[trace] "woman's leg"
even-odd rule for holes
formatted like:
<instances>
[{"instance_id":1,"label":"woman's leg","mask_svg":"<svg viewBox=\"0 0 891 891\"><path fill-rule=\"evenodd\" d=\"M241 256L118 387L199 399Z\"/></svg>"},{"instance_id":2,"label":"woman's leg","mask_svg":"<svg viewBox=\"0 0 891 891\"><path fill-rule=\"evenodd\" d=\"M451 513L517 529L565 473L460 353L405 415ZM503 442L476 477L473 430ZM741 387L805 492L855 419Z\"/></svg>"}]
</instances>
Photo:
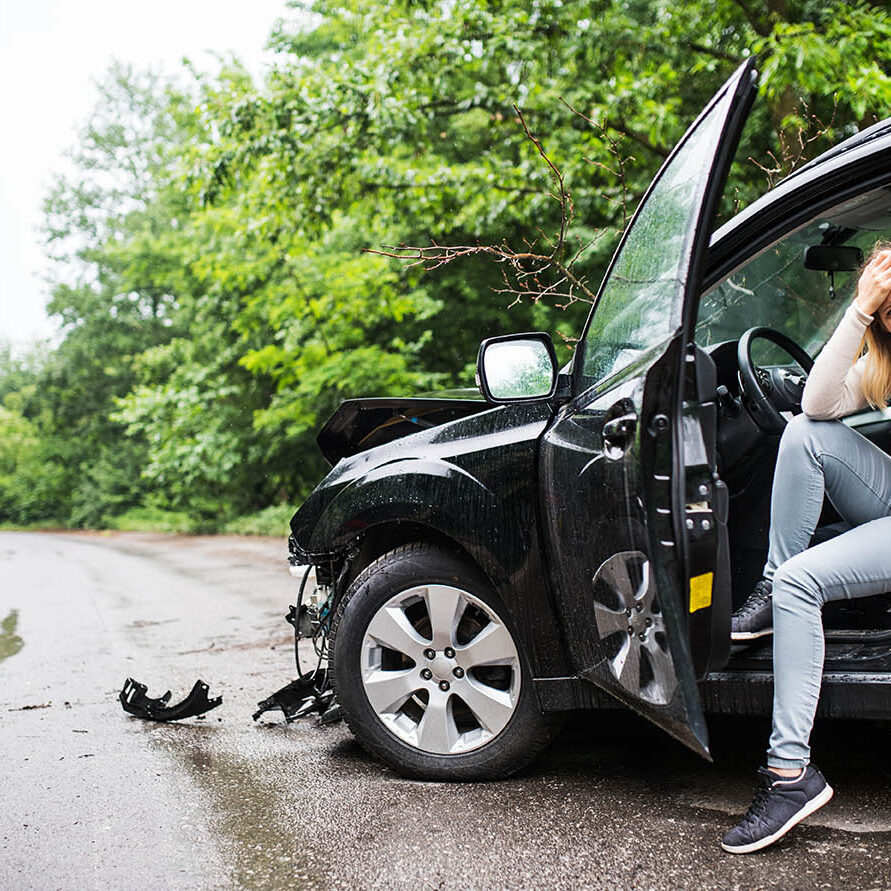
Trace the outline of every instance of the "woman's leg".
<instances>
[{"instance_id":1,"label":"woman's leg","mask_svg":"<svg viewBox=\"0 0 891 891\"><path fill-rule=\"evenodd\" d=\"M773 591L774 641L774 675L773 730L768 751L768 768L759 768L759 788L749 809L737 825L724 836L721 847L732 853L749 853L767 847L830 800L834 792L820 772L809 763L809 740L822 680L824 645L821 608L829 600L867 596L887 591L891 577L891 515L867 522L837 537L793 556L775 571Z\"/></svg>"},{"instance_id":2,"label":"woman's leg","mask_svg":"<svg viewBox=\"0 0 891 891\"><path fill-rule=\"evenodd\" d=\"M830 600L865 597L891 590L891 515L866 523L801 553L782 564L774 575L773 600L774 630L774 678L773 729L768 750L768 766L782 768L805 767L809 762L809 739L821 685L824 653L824 642L821 609Z\"/></svg>"},{"instance_id":3,"label":"woman's leg","mask_svg":"<svg viewBox=\"0 0 891 891\"><path fill-rule=\"evenodd\" d=\"M754 639L772 632L773 619L771 587L777 568L809 546L823 507L824 495L828 497L844 520L852 527L891 514L891 458L864 437L839 421L814 421L800 414L788 424L781 439L771 497L771 516L768 557L762 575L767 581L759 581L751 595L734 613L731 620L731 638L737 641Z\"/></svg>"},{"instance_id":4,"label":"woman's leg","mask_svg":"<svg viewBox=\"0 0 891 891\"><path fill-rule=\"evenodd\" d=\"M774 662L775 687L774 723L767 764L773 767L803 767L809 760L808 742L822 679L823 653L822 605L829 600L883 593L891 587L891 458L858 433L839 421L814 421L799 415L788 425L781 441L772 495L770 545L765 577L773 579ZM807 550L822 509L824 492L843 519L856 528Z\"/></svg>"},{"instance_id":5,"label":"woman's leg","mask_svg":"<svg viewBox=\"0 0 891 891\"><path fill-rule=\"evenodd\" d=\"M868 440L839 421L814 421L800 414L788 424L781 440L772 492L769 549L763 577L772 579L778 567L807 548L820 517L825 493L844 520L854 526L891 514L891 458Z\"/></svg>"}]
</instances>

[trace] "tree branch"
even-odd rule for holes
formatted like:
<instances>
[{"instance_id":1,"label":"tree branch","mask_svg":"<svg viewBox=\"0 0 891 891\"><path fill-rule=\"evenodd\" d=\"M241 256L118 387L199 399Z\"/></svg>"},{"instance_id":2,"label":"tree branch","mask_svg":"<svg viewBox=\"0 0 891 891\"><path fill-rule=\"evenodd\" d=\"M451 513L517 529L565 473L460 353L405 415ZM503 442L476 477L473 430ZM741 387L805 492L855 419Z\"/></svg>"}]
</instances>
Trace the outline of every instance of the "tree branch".
<instances>
[{"instance_id":1,"label":"tree branch","mask_svg":"<svg viewBox=\"0 0 891 891\"><path fill-rule=\"evenodd\" d=\"M560 205L561 215L560 229L551 256L556 259L558 253L562 248L565 242L566 231L573 214L573 209L571 197L565 186L563 175L546 154L539 140L530 132L523 115L518 106L514 104L514 108L527 138L531 141L550 170L558 189L558 195L554 196Z\"/></svg>"},{"instance_id":2,"label":"tree branch","mask_svg":"<svg viewBox=\"0 0 891 891\"><path fill-rule=\"evenodd\" d=\"M392 191L409 191L418 189L427 190L451 184L447 182L441 181L391 183L377 182L361 179L360 183L363 188L370 190L378 189ZM487 180L486 187L494 190L518 194L532 194L537 195L552 194L543 189L488 182Z\"/></svg>"},{"instance_id":3,"label":"tree branch","mask_svg":"<svg viewBox=\"0 0 891 891\"><path fill-rule=\"evenodd\" d=\"M753 28L759 36L766 37L770 35L770 28L759 18L755 14L746 4L743 0L733 0L743 13Z\"/></svg>"},{"instance_id":4,"label":"tree branch","mask_svg":"<svg viewBox=\"0 0 891 891\"><path fill-rule=\"evenodd\" d=\"M614 170L601 162L585 158L589 163L613 175L619 180L622 191L621 201L623 217L623 230L627 225L627 201L628 197L627 180L625 165L635 159L631 156L623 157L617 141L609 135L607 122L603 124L595 121L589 116L571 106L561 95L560 101L572 112L593 127L598 130L601 135L609 144L609 151L616 160L618 169ZM604 195L606 199L612 201L616 200Z\"/></svg>"},{"instance_id":5,"label":"tree branch","mask_svg":"<svg viewBox=\"0 0 891 891\"><path fill-rule=\"evenodd\" d=\"M697 43L690 43L689 46L693 50L713 57L732 62L735 65L741 64L745 59L741 56L735 55L722 50Z\"/></svg>"},{"instance_id":6,"label":"tree branch","mask_svg":"<svg viewBox=\"0 0 891 891\"><path fill-rule=\"evenodd\" d=\"M596 294L588 287L584 278L576 276L565 264L554 258L553 253L544 254L531 251L515 251L506 245L465 245L443 246L432 242L430 246L422 247L405 245L384 245L382 250L365 248L363 252L399 259L409 268L421 266L427 271L432 271L463 257L484 255L493 258L495 262L507 264L518 278L518 285L495 289L496 293L506 293L531 297L535 301L546 295L563 283L559 281L540 288L532 288L533 284L540 283L540 276L550 267L558 271L569 285L566 291L557 293L575 300L594 301ZM576 289L581 291L584 297L575 294Z\"/></svg>"},{"instance_id":7,"label":"tree branch","mask_svg":"<svg viewBox=\"0 0 891 891\"><path fill-rule=\"evenodd\" d=\"M825 123L810 111L806 103L801 102L801 112L797 105L792 105L789 113L797 116L805 121L805 126L799 126L796 130L787 132L778 127L778 137L780 148L779 157L772 151L766 152L770 160L770 165L758 161L751 157L747 158L766 175L769 189L773 187L778 180L788 175L802 163L808 160L808 148L813 142L827 134L833 126L837 109L836 100L829 123Z\"/></svg>"},{"instance_id":8,"label":"tree branch","mask_svg":"<svg viewBox=\"0 0 891 891\"><path fill-rule=\"evenodd\" d=\"M623 121L619 121L614 128L625 136L656 154L666 160L670 153L670 150L649 140L649 138L627 126Z\"/></svg>"},{"instance_id":9,"label":"tree branch","mask_svg":"<svg viewBox=\"0 0 891 891\"><path fill-rule=\"evenodd\" d=\"M512 297L511 307L526 298L535 303L542 299L553 300L556 308L565 308L576 302L594 303L597 294L589 287L586 277L575 270L576 265L585 252L602 236L602 231L583 243L581 239L570 248L569 231L573 216L573 203L562 172L550 158L539 139L532 133L520 108L515 105L514 111L526 137L533 145L547 168L555 187L549 194L559 205L560 220L555 233L550 235L540 230L536 239L525 238L522 249L513 248L504 240L495 244L440 245L434 240L427 246L385 245L380 249L365 248L364 252L397 259L407 268L420 266L426 271L433 271L462 258L484 256L500 266L503 286L491 289L496 293ZM561 101L574 113L596 128L607 145L607 151L616 159L614 168L600 162L592 162L618 179L621 186L623 222L627 222L627 184L624 167L631 158L622 156L616 139L607 132L606 126L598 124ZM540 241L545 249L536 247ZM541 190L524 189L533 193Z\"/></svg>"}]
</instances>

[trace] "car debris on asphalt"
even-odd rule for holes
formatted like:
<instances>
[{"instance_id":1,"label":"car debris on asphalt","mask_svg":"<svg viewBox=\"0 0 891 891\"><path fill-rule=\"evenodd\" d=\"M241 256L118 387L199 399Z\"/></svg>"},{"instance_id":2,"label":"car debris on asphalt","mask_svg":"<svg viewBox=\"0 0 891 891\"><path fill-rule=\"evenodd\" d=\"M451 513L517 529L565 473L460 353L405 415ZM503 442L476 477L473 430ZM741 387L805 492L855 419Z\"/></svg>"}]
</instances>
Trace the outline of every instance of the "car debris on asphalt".
<instances>
[{"instance_id":1,"label":"car debris on asphalt","mask_svg":"<svg viewBox=\"0 0 891 891\"><path fill-rule=\"evenodd\" d=\"M132 678L127 678L119 696L122 707L127 712L137 717L149 720L167 722L195 716L200 716L222 704L222 696L208 698L208 685L200 679L196 681L190 693L180 702L172 706L167 705L172 695L170 690L157 699L147 697L147 686L136 681Z\"/></svg>"},{"instance_id":2,"label":"car debris on asphalt","mask_svg":"<svg viewBox=\"0 0 891 891\"><path fill-rule=\"evenodd\" d=\"M293 627L297 678L257 703L258 707L252 718L255 722L266 712L279 709L288 723L311 714L318 714L320 724L331 724L341 719L342 711L336 700L325 661L327 657L327 640L330 616L330 601L328 592L319 590L312 567L296 565L292 555L289 559L291 575L301 579L296 606L292 605L284 619ZM207 696L208 686L199 678L184 701L172 706L168 705L171 695L169 689L161 698L154 699L147 696L147 686L128 677L119 695L119 699L125 711L139 718L157 721L172 721L194 716L199 717L222 703L222 696L212 699ZM318 659L313 671L304 672L300 665L298 648L301 638L311 639Z\"/></svg>"}]
</instances>

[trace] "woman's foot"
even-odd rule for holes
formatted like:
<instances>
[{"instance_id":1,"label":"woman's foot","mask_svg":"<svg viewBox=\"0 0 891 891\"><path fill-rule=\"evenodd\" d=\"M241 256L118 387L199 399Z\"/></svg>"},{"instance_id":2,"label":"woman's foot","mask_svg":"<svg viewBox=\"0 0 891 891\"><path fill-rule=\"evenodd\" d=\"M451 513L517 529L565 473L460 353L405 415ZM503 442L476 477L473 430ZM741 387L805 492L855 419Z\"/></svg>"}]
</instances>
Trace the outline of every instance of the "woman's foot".
<instances>
[{"instance_id":1,"label":"woman's foot","mask_svg":"<svg viewBox=\"0 0 891 891\"><path fill-rule=\"evenodd\" d=\"M772 582L763 578L756 583L752 593L741 607L734 612L731 617L731 639L735 641L744 641L751 640L773 633L772 598Z\"/></svg>"},{"instance_id":2,"label":"woman's foot","mask_svg":"<svg viewBox=\"0 0 891 891\"><path fill-rule=\"evenodd\" d=\"M833 790L816 767L809 765L795 778L780 777L768 768L759 768L759 786L753 802L745 816L723 839L721 845L724 850L733 853L750 853L767 847L778 840L797 824L824 805L832 798Z\"/></svg>"}]
</instances>

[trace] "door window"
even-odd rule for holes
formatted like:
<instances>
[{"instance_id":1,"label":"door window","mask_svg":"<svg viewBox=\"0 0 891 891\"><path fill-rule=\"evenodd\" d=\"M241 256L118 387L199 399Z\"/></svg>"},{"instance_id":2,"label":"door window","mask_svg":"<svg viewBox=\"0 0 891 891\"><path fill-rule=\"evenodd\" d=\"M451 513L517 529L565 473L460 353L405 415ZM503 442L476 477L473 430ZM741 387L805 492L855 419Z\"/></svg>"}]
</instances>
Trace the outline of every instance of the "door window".
<instances>
[{"instance_id":1,"label":"door window","mask_svg":"<svg viewBox=\"0 0 891 891\"><path fill-rule=\"evenodd\" d=\"M814 357L833 332L854 296L859 270L839 271L830 279L828 272L804 268L804 254L807 247L822 244L856 246L867 256L878 239L891 238L891 198L884 189L868 195L875 203L882 201L884 205L859 222L846 213L849 203L825 213L749 260L710 290L699 302L695 341L703 347L738 339L745 330L755 325L769 327L786 334ZM787 364L788 355L780 351L756 360L758 364Z\"/></svg>"},{"instance_id":2,"label":"door window","mask_svg":"<svg viewBox=\"0 0 891 891\"><path fill-rule=\"evenodd\" d=\"M684 285L702 196L707 180L703 173L711 167L720 137L724 128L733 91L727 88L692 130L655 181L633 219L605 280L586 332L587 347L583 369L584 387L608 378L667 340L680 323Z\"/></svg>"}]
</instances>

